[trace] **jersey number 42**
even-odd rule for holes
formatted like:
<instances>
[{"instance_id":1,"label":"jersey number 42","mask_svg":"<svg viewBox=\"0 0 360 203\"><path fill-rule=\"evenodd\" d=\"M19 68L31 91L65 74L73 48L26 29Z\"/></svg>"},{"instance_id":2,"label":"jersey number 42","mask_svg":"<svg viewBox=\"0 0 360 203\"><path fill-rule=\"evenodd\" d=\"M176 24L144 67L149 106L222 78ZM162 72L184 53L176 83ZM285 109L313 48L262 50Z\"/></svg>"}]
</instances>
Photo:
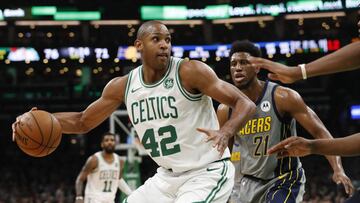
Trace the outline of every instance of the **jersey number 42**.
<instances>
[{"instance_id":1,"label":"jersey number 42","mask_svg":"<svg viewBox=\"0 0 360 203\"><path fill-rule=\"evenodd\" d=\"M153 157L166 156L177 153L181 151L180 146L179 144L175 144L173 143L175 143L177 139L177 135L175 127L171 125L167 125L169 126L160 127L158 130L158 135L161 137L168 133L170 134L170 137L166 137L161 139L158 143L155 138L155 132L153 128L151 128L146 130L142 139L142 143L145 149L150 150L151 150L150 155ZM174 145L172 147L168 147L168 144L174 144ZM160 145L161 155L159 149L159 144L160 142Z\"/></svg>"}]
</instances>

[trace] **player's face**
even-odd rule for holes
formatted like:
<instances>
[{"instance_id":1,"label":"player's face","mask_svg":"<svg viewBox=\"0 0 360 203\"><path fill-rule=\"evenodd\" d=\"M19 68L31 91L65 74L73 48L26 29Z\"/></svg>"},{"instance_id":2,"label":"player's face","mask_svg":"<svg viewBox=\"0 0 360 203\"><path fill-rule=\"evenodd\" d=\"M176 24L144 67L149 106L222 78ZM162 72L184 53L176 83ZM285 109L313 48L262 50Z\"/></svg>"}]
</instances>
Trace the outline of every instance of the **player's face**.
<instances>
[{"instance_id":1,"label":"player's face","mask_svg":"<svg viewBox=\"0 0 360 203\"><path fill-rule=\"evenodd\" d=\"M240 89L244 89L248 87L249 85L254 79L259 71L259 69L255 68L250 64L249 60L250 54L246 52L236 52L231 56L230 63L230 68L231 76L235 86L236 86Z\"/></svg>"},{"instance_id":2,"label":"player's face","mask_svg":"<svg viewBox=\"0 0 360 203\"><path fill-rule=\"evenodd\" d=\"M105 135L103 139L101 145L102 149L105 150L106 153L113 153L115 150L115 137L112 135Z\"/></svg>"},{"instance_id":3,"label":"player's face","mask_svg":"<svg viewBox=\"0 0 360 203\"><path fill-rule=\"evenodd\" d=\"M146 64L147 64L154 68L158 69L162 69L166 68L169 62L171 51L171 37L169 32L166 26L161 24L155 24L147 29L147 34L142 38L140 43L137 47L140 52L142 53L142 57Z\"/></svg>"}]
</instances>

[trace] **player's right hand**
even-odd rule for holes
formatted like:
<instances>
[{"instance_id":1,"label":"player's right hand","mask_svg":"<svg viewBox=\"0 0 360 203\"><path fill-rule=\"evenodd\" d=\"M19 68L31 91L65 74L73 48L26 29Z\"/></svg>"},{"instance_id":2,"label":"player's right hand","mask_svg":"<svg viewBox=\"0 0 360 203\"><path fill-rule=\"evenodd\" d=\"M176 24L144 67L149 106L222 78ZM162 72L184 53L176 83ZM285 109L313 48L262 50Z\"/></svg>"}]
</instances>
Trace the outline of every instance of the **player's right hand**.
<instances>
[{"instance_id":1,"label":"player's right hand","mask_svg":"<svg viewBox=\"0 0 360 203\"><path fill-rule=\"evenodd\" d=\"M286 84L294 83L296 81L301 79L302 75L301 76L301 71L299 67L289 67L280 63L277 63L266 59L255 57L250 57L249 62L255 67L265 69L272 72L268 74L268 78L272 80L276 80Z\"/></svg>"},{"instance_id":2,"label":"player's right hand","mask_svg":"<svg viewBox=\"0 0 360 203\"><path fill-rule=\"evenodd\" d=\"M228 146L229 138L229 136L219 130L212 130L200 128L197 128L197 131L201 132L207 135L207 137L206 142L213 141L213 147L217 149L220 154L220 157L222 157L225 150Z\"/></svg>"},{"instance_id":3,"label":"player's right hand","mask_svg":"<svg viewBox=\"0 0 360 203\"><path fill-rule=\"evenodd\" d=\"M17 132L16 131L16 127L20 122L21 119L24 114L23 114L19 116L18 115L15 122L13 123L12 124L12 141L15 141L15 137ZM30 111L38 110L37 109L37 107L33 107Z\"/></svg>"},{"instance_id":4,"label":"player's right hand","mask_svg":"<svg viewBox=\"0 0 360 203\"><path fill-rule=\"evenodd\" d=\"M311 145L312 140L307 139L300 137L291 137L282 141L269 149L268 152L269 155L276 154L278 158L289 157L301 157L306 156L311 154L312 148L312 143Z\"/></svg>"}]
</instances>

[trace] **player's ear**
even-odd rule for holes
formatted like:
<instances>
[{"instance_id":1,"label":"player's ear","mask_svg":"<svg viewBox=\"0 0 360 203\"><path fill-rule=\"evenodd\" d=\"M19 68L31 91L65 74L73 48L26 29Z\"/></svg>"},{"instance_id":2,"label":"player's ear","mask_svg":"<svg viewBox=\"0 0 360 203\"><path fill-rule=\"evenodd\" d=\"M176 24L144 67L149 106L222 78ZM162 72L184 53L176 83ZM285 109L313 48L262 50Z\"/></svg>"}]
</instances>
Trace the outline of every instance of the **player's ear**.
<instances>
[{"instance_id":1,"label":"player's ear","mask_svg":"<svg viewBox=\"0 0 360 203\"><path fill-rule=\"evenodd\" d=\"M141 40L137 39L136 39L134 43L134 45L138 51L142 51L143 47L143 44Z\"/></svg>"}]
</instances>

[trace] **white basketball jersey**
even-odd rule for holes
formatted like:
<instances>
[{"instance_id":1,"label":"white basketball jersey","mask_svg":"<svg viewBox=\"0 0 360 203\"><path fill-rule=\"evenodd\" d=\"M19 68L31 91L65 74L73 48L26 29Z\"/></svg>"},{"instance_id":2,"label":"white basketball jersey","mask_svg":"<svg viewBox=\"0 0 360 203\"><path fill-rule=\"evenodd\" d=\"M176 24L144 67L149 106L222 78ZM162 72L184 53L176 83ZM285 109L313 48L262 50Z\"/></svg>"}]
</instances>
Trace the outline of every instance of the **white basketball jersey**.
<instances>
[{"instance_id":1,"label":"white basketball jersey","mask_svg":"<svg viewBox=\"0 0 360 203\"><path fill-rule=\"evenodd\" d=\"M114 161L111 163L106 162L103 157L101 151L94 154L98 160L98 166L93 173L90 173L87 177L87 181L85 191L85 198L92 198L95 200L103 202L113 202L115 198L115 195L117 191L120 172L120 165L119 156L113 153L114 157Z\"/></svg>"},{"instance_id":2,"label":"white basketball jersey","mask_svg":"<svg viewBox=\"0 0 360 203\"><path fill-rule=\"evenodd\" d=\"M166 73L162 79L154 84L146 84L143 80L143 70L142 66L137 67L129 73L125 95L125 101L130 119L135 128L138 135L147 152L159 166L169 169L175 172L182 172L197 168L203 167L210 163L219 160L220 158L229 158L230 154L227 148L223 157L219 157L219 153L216 149L212 147L212 142L205 143L206 135L197 131L196 128L203 128L207 129L218 130L219 126L218 122L211 98L202 94L191 94L182 87L179 75L179 67L182 59L171 57L169 63Z\"/></svg>"}]
</instances>

